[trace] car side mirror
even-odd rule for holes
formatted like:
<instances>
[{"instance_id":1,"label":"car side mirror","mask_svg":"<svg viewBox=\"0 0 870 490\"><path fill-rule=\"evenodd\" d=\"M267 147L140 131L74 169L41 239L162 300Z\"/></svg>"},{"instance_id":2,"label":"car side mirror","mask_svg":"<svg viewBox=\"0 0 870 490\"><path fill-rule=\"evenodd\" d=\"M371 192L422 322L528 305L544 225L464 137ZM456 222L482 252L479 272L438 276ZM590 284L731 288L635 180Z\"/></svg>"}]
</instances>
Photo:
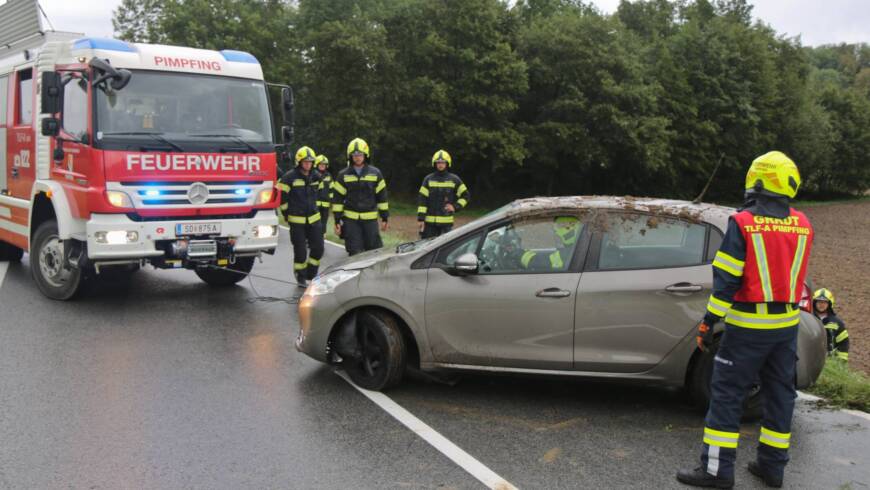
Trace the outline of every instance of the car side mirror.
<instances>
[{"instance_id":1,"label":"car side mirror","mask_svg":"<svg viewBox=\"0 0 870 490\"><path fill-rule=\"evenodd\" d=\"M473 253L467 253L458 257L451 268L457 275L465 275L478 273L479 268L479 261L477 256Z\"/></svg>"}]
</instances>

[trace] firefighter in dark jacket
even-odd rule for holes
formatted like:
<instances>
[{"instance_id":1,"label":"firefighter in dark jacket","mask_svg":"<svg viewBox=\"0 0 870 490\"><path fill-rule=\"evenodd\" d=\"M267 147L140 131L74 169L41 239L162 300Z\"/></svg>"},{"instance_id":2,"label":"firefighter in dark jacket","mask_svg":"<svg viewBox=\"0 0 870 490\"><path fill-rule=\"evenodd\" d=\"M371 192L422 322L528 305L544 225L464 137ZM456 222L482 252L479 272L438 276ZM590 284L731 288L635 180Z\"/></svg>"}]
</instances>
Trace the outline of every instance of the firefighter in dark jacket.
<instances>
[{"instance_id":1,"label":"firefighter in dark jacket","mask_svg":"<svg viewBox=\"0 0 870 490\"><path fill-rule=\"evenodd\" d=\"M332 184L333 180L332 176L329 172L329 159L324 155L318 155L315 160L315 165L321 181L321 186L318 193L318 200L317 205L320 211L321 217L321 227L324 234L326 233L328 219L332 198Z\"/></svg>"},{"instance_id":2,"label":"firefighter in dark jacket","mask_svg":"<svg viewBox=\"0 0 870 490\"><path fill-rule=\"evenodd\" d=\"M696 341L700 350L707 351L716 344L713 326L724 318L725 328L714 356L709 408L706 416L700 467L678 471L677 479L686 484L705 487L730 488L734 485L734 469L743 401L755 380L760 378L763 402L763 413L756 460L749 463L748 469L768 486L781 487L787 461L795 396L796 349L800 302L813 238L812 226L804 214L790 207L789 200L795 197L801 182L797 167L784 153L773 151L754 159L746 177L744 206L729 219L726 234L713 262L713 289L704 319L699 323Z\"/></svg>"},{"instance_id":3,"label":"firefighter in dark jacket","mask_svg":"<svg viewBox=\"0 0 870 490\"><path fill-rule=\"evenodd\" d=\"M282 193L282 213L288 223L293 250L293 268L298 287L307 287L307 281L316 276L324 250L321 216L317 204L318 194L321 182L318 173L312 168L316 155L310 147L304 146L295 153L296 167L288 172L280 179L278 186Z\"/></svg>"},{"instance_id":4,"label":"firefighter in dark jacket","mask_svg":"<svg viewBox=\"0 0 870 490\"><path fill-rule=\"evenodd\" d=\"M333 192L332 207L335 223L335 232L345 240L345 247L350 256L366 251L383 247L376 219L381 218L381 231L387 231L389 212L386 183L380 171L370 164L370 152L368 144L360 138L356 138L349 143L347 150L348 167L339 172L332 185Z\"/></svg>"},{"instance_id":5,"label":"firefighter in dark jacket","mask_svg":"<svg viewBox=\"0 0 870 490\"><path fill-rule=\"evenodd\" d=\"M454 214L467 206L470 196L468 189L458 176L448 171L452 164L452 158L446 150L437 150L431 159L435 172L431 173L425 177L419 191L418 202L418 216L419 228L422 238L436 237L451 230L454 223Z\"/></svg>"},{"instance_id":6,"label":"firefighter in dark jacket","mask_svg":"<svg viewBox=\"0 0 870 490\"><path fill-rule=\"evenodd\" d=\"M834 311L835 298L832 292L825 288L815 291L813 298L813 309L814 313L822 322L825 327L827 336L827 345L829 355L848 362L849 354L849 335L844 322L838 317Z\"/></svg>"}]
</instances>

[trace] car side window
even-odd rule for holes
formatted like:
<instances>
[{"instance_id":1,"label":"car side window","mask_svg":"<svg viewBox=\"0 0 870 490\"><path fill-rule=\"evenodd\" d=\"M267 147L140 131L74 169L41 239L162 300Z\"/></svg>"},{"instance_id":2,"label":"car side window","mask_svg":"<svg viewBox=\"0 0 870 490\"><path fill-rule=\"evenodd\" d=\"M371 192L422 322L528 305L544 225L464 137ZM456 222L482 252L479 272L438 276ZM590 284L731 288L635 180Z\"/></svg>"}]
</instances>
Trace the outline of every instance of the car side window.
<instances>
[{"instance_id":1,"label":"car side window","mask_svg":"<svg viewBox=\"0 0 870 490\"><path fill-rule=\"evenodd\" d=\"M706 262L712 262L721 245L723 241L724 235L719 229L712 225L708 225L710 229L707 251Z\"/></svg>"},{"instance_id":2,"label":"car side window","mask_svg":"<svg viewBox=\"0 0 870 490\"><path fill-rule=\"evenodd\" d=\"M439 251L434 263L443 266L453 266L457 258L467 253L476 253L478 249L482 235L481 233L476 233L448 245Z\"/></svg>"},{"instance_id":3,"label":"car side window","mask_svg":"<svg viewBox=\"0 0 870 490\"><path fill-rule=\"evenodd\" d=\"M545 217L511 222L490 229L486 234L479 256L480 265L479 274L510 274L550 272L564 272L569 270L578 243L580 239L584 224L577 217L571 216Z\"/></svg>"},{"instance_id":4,"label":"car side window","mask_svg":"<svg viewBox=\"0 0 870 490\"><path fill-rule=\"evenodd\" d=\"M666 268L699 265L705 262L706 246L706 226L675 219L657 216L628 213L614 213L607 216L602 233L598 270Z\"/></svg>"}]
</instances>

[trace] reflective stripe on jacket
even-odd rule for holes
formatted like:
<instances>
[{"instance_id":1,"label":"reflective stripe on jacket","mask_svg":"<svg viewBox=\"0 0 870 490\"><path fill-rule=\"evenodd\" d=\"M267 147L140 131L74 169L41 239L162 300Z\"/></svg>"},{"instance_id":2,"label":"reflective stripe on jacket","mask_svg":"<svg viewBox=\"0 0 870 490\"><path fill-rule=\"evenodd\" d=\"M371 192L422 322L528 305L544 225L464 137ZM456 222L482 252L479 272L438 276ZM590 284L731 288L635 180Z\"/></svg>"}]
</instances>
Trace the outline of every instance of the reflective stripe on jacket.
<instances>
[{"instance_id":1,"label":"reflective stripe on jacket","mask_svg":"<svg viewBox=\"0 0 870 490\"><path fill-rule=\"evenodd\" d=\"M365 164L358 176L352 165L339 172L332 184L332 210L335 216L335 223L341 222L342 218L370 220L375 219L379 216L386 221L389 216L389 208L387 196L386 182L381 173L376 167Z\"/></svg>"},{"instance_id":2,"label":"reflective stripe on jacket","mask_svg":"<svg viewBox=\"0 0 870 490\"><path fill-rule=\"evenodd\" d=\"M453 214L445 209L446 204L452 204L457 212L466 207L470 199L470 193L465 185L457 175L444 170L444 172L433 172L425 177L418 193L418 221L423 221L427 223L446 224L452 224L454 220Z\"/></svg>"},{"instance_id":3,"label":"reflective stripe on jacket","mask_svg":"<svg viewBox=\"0 0 870 490\"><path fill-rule=\"evenodd\" d=\"M299 224L313 223L320 220L320 215L317 203L318 194L320 191L321 181L317 172L312 169L306 177L297 166L285 174L279 181L277 186L281 192L281 201L280 212L290 224Z\"/></svg>"}]
</instances>

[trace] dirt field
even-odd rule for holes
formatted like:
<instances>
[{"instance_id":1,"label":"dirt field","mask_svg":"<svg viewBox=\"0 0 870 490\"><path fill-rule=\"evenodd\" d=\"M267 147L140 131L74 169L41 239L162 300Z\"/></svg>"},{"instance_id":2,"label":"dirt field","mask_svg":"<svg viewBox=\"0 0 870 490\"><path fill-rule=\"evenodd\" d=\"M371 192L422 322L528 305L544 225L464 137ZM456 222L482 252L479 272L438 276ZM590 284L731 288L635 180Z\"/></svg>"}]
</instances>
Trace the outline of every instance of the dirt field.
<instances>
[{"instance_id":1,"label":"dirt field","mask_svg":"<svg viewBox=\"0 0 870 490\"><path fill-rule=\"evenodd\" d=\"M835 311L845 321L850 337L850 365L870 375L870 324L867 320L870 316L870 244L870 200L845 204L822 204L800 208L811 220L816 234L810 260L810 276L813 280L816 288L827 287L834 293L836 304Z\"/></svg>"},{"instance_id":2,"label":"dirt field","mask_svg":"<svg viewBox=\"0 0 870 490\"><path fill-rule=\"evenodd\" d=\"M870 200L849 203L820 204L800 207L809 217L815 229L816 236L810 262L810 276L813 280L816 288L827 287L834 292L837 305L835 309L846 323L850 336L850 365L870 375L870 324L867 320L870 316L870 231ZM417 234L416 218L412 216L393 216L390 220L391 233L412 241ZM456 226L466 223L471 218L458 216Z\"/></svg>"}]
</instances>

